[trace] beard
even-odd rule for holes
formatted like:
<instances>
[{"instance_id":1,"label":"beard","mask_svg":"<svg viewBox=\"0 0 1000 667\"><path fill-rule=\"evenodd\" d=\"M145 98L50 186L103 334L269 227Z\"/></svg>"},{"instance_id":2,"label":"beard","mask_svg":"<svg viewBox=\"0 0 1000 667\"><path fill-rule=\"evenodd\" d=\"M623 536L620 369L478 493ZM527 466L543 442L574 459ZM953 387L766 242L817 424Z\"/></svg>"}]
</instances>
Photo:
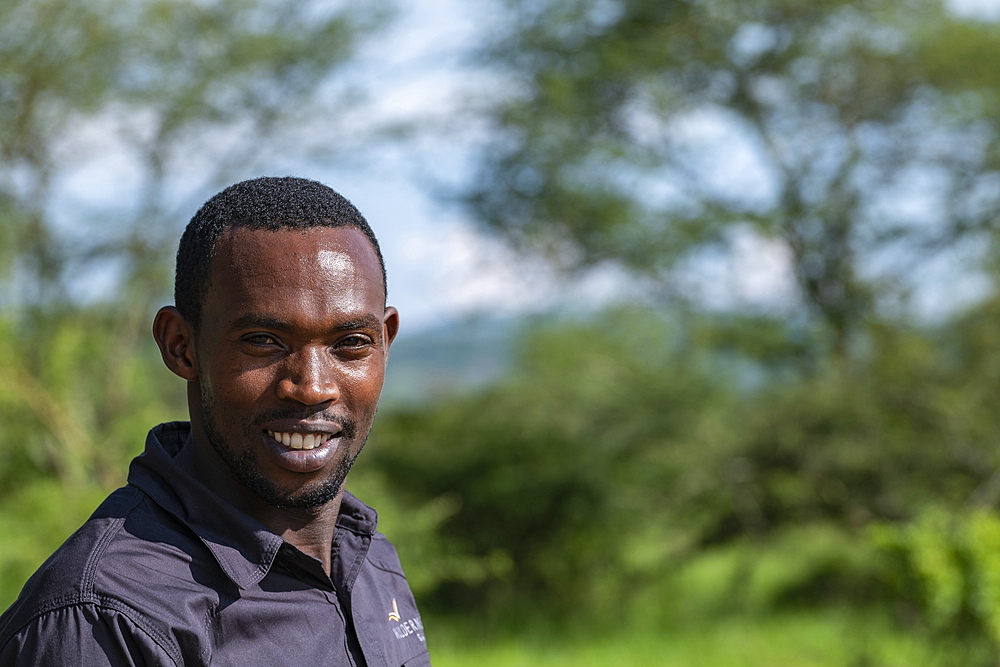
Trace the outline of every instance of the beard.
<instances>
[{"instance_id":1,"label":"beard","mask_svg":"<svg viewBox=\"0 0 1000 667\"><path fill-rule=\"evenodd\" d=\"M220 432L212 398L206 387L202 387L201 394L202 422L207 439L214 450L253 496L270 506L281 509L306 509L320 507L331 501L339 494L356 458L365 444L366 434L356 452L339 460L333 472L318 484L301 489L286 489L276 484L264 475L254 450L248 447L240 453L235 452ZM259 436L263 429L258 426L268 420L287 418L303 419L316 416L315 410L309 414L291 410L262 416L244 428L244 435L248 440ZM343 443L353 441L357 433L357 425L351 419L323 417L341 424Z\"/></svg>"}]
</instances>

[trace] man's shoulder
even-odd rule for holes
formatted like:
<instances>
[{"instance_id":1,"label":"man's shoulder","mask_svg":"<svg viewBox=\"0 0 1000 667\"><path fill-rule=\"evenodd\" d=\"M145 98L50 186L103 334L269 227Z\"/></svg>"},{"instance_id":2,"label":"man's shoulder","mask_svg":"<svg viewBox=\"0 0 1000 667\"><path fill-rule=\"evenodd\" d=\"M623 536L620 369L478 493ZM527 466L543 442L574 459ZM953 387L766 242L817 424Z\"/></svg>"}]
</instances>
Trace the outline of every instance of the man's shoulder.
<instances>
[{"instance_id":1,"label":"man's shoulder","mask_svg":"<svg viewBox=\"0 0 1000 667\"><path fill-rule=\"evenodd\" d=\"M127 615L135 620L157 617L161 603L155 589L164 576L192 580L191 556L196 539L177 521L158 507L140 489L127 485L112 493L91 516L28 580L14 604L0 618L0 646L34 620L53 611L77 605L86 605Z\"/></svg>"},{"instance_id":2,"label":"man's shoulder","mask_svg":"<svg viewBox=\"0 0 1000 667\"><path fill-rule=\"evenodd\" d=\"M106 549L119 534L125 519L142 500L142 494L137 488L123 487L114 492L103 502L86 522L76 531L52 554L26 583L18 599L3 617L5 621L11 613L16 611L30 615L75 602L91 601L94 593L94 576Z\"/></svg>"}]
</instances>

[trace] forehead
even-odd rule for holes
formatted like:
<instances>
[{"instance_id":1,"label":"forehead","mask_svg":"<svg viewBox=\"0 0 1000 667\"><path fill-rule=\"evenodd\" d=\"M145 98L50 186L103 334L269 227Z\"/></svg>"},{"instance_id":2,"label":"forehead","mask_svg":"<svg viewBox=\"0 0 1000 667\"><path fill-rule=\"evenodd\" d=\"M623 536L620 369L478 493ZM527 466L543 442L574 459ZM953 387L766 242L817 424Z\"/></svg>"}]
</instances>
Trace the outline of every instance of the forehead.
<instances>
[{"instance_id":1,"label":"forehead","mask_svg":"<svg viewBox=\"0 0 1000 667\"><path fill-rule=\"evenodd\" d=\"M384 303L381 268L371 243L361 231L350 227L317 227L308 229L256 230L237 228L228 231L218 240L211 264L202 314L207 317L237 317L249 310L282 317L322 317L326 314L372 312L381 315Z\"/></svg>"}]
</instances>

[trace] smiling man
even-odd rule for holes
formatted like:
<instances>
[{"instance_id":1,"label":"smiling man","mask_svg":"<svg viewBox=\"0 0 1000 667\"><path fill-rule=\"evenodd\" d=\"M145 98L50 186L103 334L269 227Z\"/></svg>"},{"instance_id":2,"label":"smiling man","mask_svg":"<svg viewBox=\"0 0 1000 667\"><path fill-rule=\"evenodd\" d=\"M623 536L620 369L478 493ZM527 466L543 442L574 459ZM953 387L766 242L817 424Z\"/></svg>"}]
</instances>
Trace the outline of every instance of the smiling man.
<instances>
[{"instance_id":1,"label":"smiling man","mask_svg":"<svg viewBox=\"0 0 1000 667\"><path fill-rule=\"evenodd\" d=\"M356 208L325 185L297 178L262 178L233 185L209 200L189 223L178 248L174 306L161 308L152 327L166 367L186 381L191 421L159 425L149 433L144 453L133 461L126 486L113 493L28 582L15 604L0 618L0 665L326 665L398 667L429 664L421 621L393 547L375 529L377 514L344 490L344 481L370 430L383 382L389 347L398 329L398 313L385 305L385 269L375 236Z\"/></svg>"}]
</instances>

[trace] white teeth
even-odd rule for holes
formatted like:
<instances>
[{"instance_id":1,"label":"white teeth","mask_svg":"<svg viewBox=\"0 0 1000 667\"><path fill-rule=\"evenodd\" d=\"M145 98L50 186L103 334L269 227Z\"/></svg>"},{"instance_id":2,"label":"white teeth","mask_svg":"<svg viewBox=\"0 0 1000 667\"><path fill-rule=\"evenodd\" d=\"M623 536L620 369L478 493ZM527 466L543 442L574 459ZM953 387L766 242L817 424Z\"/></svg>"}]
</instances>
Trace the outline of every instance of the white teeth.
<instances>
[{"instance_id":1,"label":"white teeth","mask_svg":"<svg viewBox=\"0 0 1000 667\"><path fill-rule=\"evenodd\" d=\"M267 431L268 435L274 440L291 449L302 450L311 450L323 444L331 438L330 434L322 434L280 433Z\"/></svg>"}]
</instances>

